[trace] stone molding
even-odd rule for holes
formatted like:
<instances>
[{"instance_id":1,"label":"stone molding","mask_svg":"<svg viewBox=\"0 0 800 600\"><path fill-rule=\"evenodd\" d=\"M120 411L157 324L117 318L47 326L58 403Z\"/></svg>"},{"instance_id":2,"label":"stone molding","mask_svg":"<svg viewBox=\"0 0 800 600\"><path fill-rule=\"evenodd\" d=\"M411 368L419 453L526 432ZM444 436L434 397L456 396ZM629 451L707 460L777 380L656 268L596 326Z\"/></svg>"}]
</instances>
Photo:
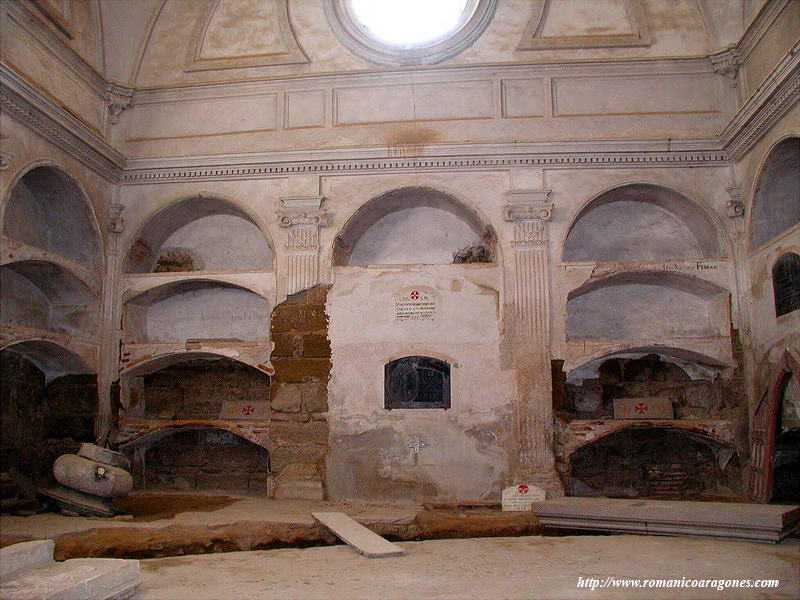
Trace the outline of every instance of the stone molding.
<instances>
[{"instance_id":1,"label":"stone molding","mask_svg":"<svg viewBox=\"0 0 800 600\"><path fill-rule=\"evenodd\" d=\"M277 211L280 226L287 229L286 256L287 263L286 278L286 294L290 295L319 284L319 228L327 225L328 219L327 211L323 206L324 197L320 196L281 197L282 208Z\"/></svg>"},{"instance_id":2,"label":"stone molding","mask_svg":"<svg viewBox=\"0 0 800 600\"><path fill-rule=\"evenodd\" d=\"M738 85L738 76L742 63L740 59L742 53L734 45L719 52L710 55L709 59L714 66L714 71L718 74L729 79L731 88L736 88Z\"/></svg>"},{"instance_id":3,"label":"stone molding","mask_svg":"<svg viewBox=\"0 0 800 600\"><path fill-rule=\"evenodd\" d=\"M65 110L58 106L5 65L0 64L0 104L3 110L91 169L112 182L119 182L125 163L125 157L110 145L107 141Z\"/></svg>"}]
</instances>

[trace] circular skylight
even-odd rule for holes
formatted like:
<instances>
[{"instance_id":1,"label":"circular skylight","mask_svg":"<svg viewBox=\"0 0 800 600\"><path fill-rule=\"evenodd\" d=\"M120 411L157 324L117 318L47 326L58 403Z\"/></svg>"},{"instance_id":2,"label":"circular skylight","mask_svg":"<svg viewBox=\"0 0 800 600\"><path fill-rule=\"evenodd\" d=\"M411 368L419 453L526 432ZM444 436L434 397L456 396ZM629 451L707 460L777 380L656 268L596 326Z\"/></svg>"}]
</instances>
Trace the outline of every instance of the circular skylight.
<instances>
[{"instance_id":1,"label":"circular skylight","mask_svg":"<svg viewBox=\"0 0 800 600\"><path fill-rule=\"evenodd\" d=\"M393 45L411 47L424 45L441 39L453 32L470 17L466 12L468 0L350 0L350 7L356 20L367 30L368 34L381 42Z\"/></svg>"},{"instance_id":2,"label":"circular skylight","mask_svg":"<svg viewBox=\"0 0 800 600\"><path fill-rule=\"evenodd\" d=\"M327 19L333 32L354 55L373 63L391 66L422 65L435 64L455 56L470 46L486 28L494 15L497 0L323 0Z\"/></svg>"}]
</instances>

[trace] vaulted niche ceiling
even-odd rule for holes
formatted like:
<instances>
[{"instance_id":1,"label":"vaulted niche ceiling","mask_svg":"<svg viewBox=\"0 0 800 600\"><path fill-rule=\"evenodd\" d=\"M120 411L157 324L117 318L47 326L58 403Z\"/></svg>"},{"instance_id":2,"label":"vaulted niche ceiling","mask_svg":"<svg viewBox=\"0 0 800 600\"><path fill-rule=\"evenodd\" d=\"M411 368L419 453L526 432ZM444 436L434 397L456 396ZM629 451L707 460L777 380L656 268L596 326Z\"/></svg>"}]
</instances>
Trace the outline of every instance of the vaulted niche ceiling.
<instances>
[{"instance_id":1,"label":"vaulted niche ceiling","mask_svg":"<svg viewBox=\"0 0 800 600\"><path fill-rule=\"evenodd\" d=\"M766 160L756 188L752 209L750 237L750 248L757 248L800 222L800 138L794 137L783 141L773 148Z\"/></svg>"},{"instance_id":2,"label":"vaulted niche ceiling","mask_svg":"<svg viewBox=\"0 0 800 600\"><path fill-rule=\"evenodd\" d=\"M81 357L60 345L53 342L42 340L29 340L8 346L3 351L11 352L22 356L34 363L45 375L47 382L66 374L94 374L93 369Z\"/></svg>"},{"instance_id":3,"label":"vaulted niche ceiling","mask_svg":"<svg viewBox=\"0 0 800 600\"><path fill-rule=\"evenodd\" d=\"M53 253L90 268L98 267L100 243L93 222L93 216L88 206L88 200L76 182L66 173L55 167L43 166L32 169L21 178L12 190L4 216L3 231L5 235L37 248Z\"/></svg>"},{"instance_id":4,"label":"vaulted niche ceiling","mask_svg":"<svg viewBox=\"0 0 800 600\"><path fill-rule=\"evenodd\" d=\"M268 270L273 268L273 253L263 233L250 216L230 202L215 198L197 197L174 203L159 211L147 222L129 251L126 266L126 273L145 273L155 271L203 271ZM236 244L231 244L231 240L236 240Z\"/></svg>"},{"instance_id":5,"label":"vaulted niche ceiling","mask_svg":"<svg viewBox=\"0 0 800 600\"><path fill-rule=\"evenodd\" d=\"M719 257L723 255L718 234L708 215L693 201L674 190L651 184L629 184L607 191L596 198L581 211L570 229L564 246L563 257L564 261L628 261Z\"/></svg>"},{"instance_id":6,"label":"vaulted niche ceiling","mask_svg":"<svg viewBox=\"0 0 800 600\"><path fill-rule=\"evenodd\" d=\"M2 320L16 325L86 338L92 338L96 332L98 298L87 286L68 270L57 264L44 261L27 260L11 263L0 267L0 286L2 290L0 301Z\"/></svg>"},{"instance_id":7,"label":"vaulted niche ceiling","mask_svg":"<svg viewBox=\"0 0 800 600\"><path fill-rule=\"evenodd\" d=\"M143 293L126 302L123 325L127 343L158 343L181 342L191 339L207 340L264 341L268 335L268 309L266 300L253 292L241 287L221 282L202 280L187 280L163 285Z\"/></svg>"},{"instance_id":8,"label":"vaulted niche ceiling","mask_svg":"<svg viewBox=\"0 0 800 600\"><path fill-rule=\"evenodd\" d=\"M494 237L491 231L474 212L447 194L431 188L421 187L409 187L390 191L366 203L350 218L336 241L334 251L334 265L415 264L446 264L454 262L454 253L464 248L487 245L490 252Z\"/></svg>"}]
</instances>

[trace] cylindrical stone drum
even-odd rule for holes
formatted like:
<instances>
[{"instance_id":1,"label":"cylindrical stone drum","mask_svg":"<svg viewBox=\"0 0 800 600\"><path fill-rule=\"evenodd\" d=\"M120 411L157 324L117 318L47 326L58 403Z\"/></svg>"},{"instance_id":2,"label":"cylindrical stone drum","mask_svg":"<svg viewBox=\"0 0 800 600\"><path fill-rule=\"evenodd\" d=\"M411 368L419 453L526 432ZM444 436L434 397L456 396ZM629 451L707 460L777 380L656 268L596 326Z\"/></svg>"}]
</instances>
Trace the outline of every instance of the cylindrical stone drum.
<instances>
[{"instance_id":1,"label":"cylindrical stone drum","mask_svg":"<svg viewBox=\"0 0 800 600\"><path fill-rule=\"evenodd\" d=\"M58 482L65 486L90 494L107 498L116 498L125 496L133 489L133 480L129 472L121 468L72 454L59 456L53 466L53 472Z\"/></svg>"}]
</instances>

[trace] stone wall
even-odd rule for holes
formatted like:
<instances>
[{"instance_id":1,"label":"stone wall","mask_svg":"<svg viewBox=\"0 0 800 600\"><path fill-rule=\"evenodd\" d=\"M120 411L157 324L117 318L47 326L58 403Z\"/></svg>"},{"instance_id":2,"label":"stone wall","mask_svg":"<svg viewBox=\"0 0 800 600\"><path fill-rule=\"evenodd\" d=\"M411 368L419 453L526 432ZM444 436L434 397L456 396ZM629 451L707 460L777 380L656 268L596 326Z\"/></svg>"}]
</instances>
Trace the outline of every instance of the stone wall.
<instances>
[{"instance_id":1,"label":"stone wall","mask_svg":"<svg viewBox=\"0 0 800 600\"><path fill-rule=\"evenodd\" d=\"M331 354L325 305L330 286L317 286L293 295L274 309L271 321L271 339L276 345L271 357L275 372L271 389L271 436L276 448L273 458L272 472L280 472L289 464L312 465L321 476L328 445L327 402L327 388L331 365Z\"/></svg>"},{"instance_id":2,"label":"stone wall","mask_svg":"<svg viewBox=\"0 0 800 600\"><path fill-rule=\"evenodd\" d=\"M96 379L91 375L65 375L46 384L45 376L32 362L13 352L7 350L0 353L0 409L2 413L0 420L2 428L0 460L0 470L5 471L13 468L34 481L38 481L50 475L53 462L60 454L76 452L81 442L94 441L93 426L97 403Z\"/></svg>"},{"instance_id":3,"label":"stone wall","mask_svg":"<svg viewBox=\"0 0 800 600\"><path fill-rule=\"evenodd\" d=\"M199 359L189 360L163 369L144 378L145 417L156 419L219 419L224 401L235 400L264 401L270 397L270 381L267 375L246 365L229 359L218 359Z\"/></svg>"}]
</instances>

